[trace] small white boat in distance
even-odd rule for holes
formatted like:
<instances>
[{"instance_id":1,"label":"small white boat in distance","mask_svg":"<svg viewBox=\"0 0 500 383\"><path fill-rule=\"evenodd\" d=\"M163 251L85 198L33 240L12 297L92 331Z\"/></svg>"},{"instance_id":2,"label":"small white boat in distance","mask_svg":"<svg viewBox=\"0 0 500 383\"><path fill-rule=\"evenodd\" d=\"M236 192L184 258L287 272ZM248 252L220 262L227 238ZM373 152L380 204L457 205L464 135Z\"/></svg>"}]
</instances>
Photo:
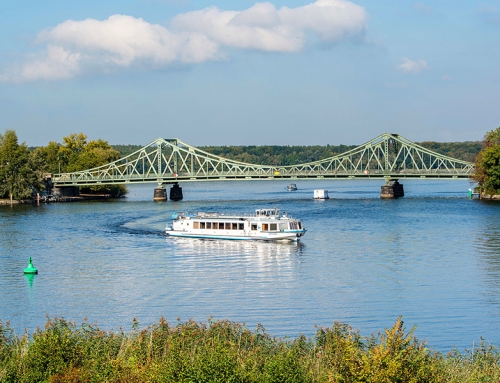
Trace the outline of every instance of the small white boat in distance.
<instances>
[{"instance_id":1,"label":"small white boat in distance","mask_svg":"<svg viewBox=\"0 0 500 383\"><path fill-rule=\"evenodd\" d=\"M303 227L301 220L292 218L284 212L281 214L279 209L257 209L254 214L244 215L238 215L200 212L195 214L179 213L172 214L172 226L167 226L165 232L167 236L214 239L245 240L254 240L275 241L280 240L299 241L306 231Z\"/></svg>"},{"instance_id":2,"label":"small white boat in distance","mask_svg":"<svg viewBox=\"0 0 500 383\"><path fill-rule=\"evenodd\" d=\"M319 190L314 190L314 199L329 199L328 192L328 190L318 189Z\"/></svg>"},{"instance_id":3,"label":"small white boat in distance","mask_svg":"<svg viewBox=\"0 0 500 383\"><path fill-rule=\"evenodd\" d=\"M288 185L287 188L288 191L296 191L297 189L297 188L296 184L292 183Z\"/></svg>"}]
</instances>

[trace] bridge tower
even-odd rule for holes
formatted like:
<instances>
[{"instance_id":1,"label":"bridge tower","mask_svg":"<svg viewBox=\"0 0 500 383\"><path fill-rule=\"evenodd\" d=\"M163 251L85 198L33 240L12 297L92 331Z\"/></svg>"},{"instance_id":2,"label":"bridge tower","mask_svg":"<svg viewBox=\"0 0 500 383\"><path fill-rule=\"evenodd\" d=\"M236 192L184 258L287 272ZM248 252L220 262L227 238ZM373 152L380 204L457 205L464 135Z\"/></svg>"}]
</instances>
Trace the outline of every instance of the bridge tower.
<instances>
[{"instance_id":1,"label":"bridge tower","mask_svg":"<svg viewBox=\"0 0 500 383\"><path fill-rule=\"evenodd\" d=\"M402 197L404 196L404 185L399 183L397 178L391 178L391 172L401 167L401 160L399 155L398 134L390 134L390 138L384 139L384 163L385 185L381 186L380 198L385 199L390 199ZM390 156L390 148L393 155L394 159L391 167Z\"/></svg>"}]
</instances>

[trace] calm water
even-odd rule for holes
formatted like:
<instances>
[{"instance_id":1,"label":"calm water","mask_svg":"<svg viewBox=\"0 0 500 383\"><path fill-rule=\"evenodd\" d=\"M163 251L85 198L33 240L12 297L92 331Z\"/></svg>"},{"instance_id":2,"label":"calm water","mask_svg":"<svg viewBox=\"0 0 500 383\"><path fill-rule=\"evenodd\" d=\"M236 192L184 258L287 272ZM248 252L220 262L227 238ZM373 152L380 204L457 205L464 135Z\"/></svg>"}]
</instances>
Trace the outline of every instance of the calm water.
<instances>
[{"instance_id":1,"label":"calm water","mask_svg":"<svg viewBox=\"0 0 500 383\"><path fill-rule=\"evenodd\" d=\"M0 318L11 322L18 333L44 325L46 316L62 316L80 323L85 317L107 329L130 328L134 316L143 327L164 317L171 322L192 318L205 322L210 316L246 323L252 329L259 322L273 335L296 337L301 333L312 337L316 325L330 326L334 321L347 322L367 336L391 326L401 314L408 329L417 324L416 335L439 351L469 348L482 337L496 345L500 345L500 204L467 200L468 181L404 180L406 198L388 201L379 199L381 180L297 181L299 191L287 193L284 181L195 183L182 185L185 199L179 202L152 203L154 185L133 185L128 198L115 202L93 202L9 207L0 205ZM166 238L162 232L173 211L207 211L250 212L259 207L277 207L303 220L307 233L299 245L290 243L254 243ZM40 274L31 279L22 274L31 255ZM314 188L328 189L331 199L326 201L312 200Z\"/></svg>"}]
</instances>

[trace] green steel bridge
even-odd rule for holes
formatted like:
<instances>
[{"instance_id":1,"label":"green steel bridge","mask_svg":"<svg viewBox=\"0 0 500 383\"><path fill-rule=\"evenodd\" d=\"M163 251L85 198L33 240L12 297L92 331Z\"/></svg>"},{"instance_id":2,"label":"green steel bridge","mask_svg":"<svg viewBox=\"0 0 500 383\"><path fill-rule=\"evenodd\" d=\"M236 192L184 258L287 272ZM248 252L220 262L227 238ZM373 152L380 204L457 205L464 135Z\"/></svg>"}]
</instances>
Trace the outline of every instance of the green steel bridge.
<instances>
[{"instance_id":1,"label":"green steel bridge","mask_svg":"<svg viewBox=\"0 0 500 383\"><path fill-rule=\"evenodd\" d=\"M397 134L384 133L368 142L344 153L329 158L301 164L286 166L260 165L235 161L211 154L176 139L167 139L159 138L137 151L114 162L91 169L68 173L55 174L51 179L55 187L78 186L91 186L107 184L157 183L160 187L181 182L287 179L292 180L309 179L362 178L399 179L404 178L438 178L443 179L468 178L474 170L474 164L442 155L425 148Z\"/></svg>"}]
</instances>

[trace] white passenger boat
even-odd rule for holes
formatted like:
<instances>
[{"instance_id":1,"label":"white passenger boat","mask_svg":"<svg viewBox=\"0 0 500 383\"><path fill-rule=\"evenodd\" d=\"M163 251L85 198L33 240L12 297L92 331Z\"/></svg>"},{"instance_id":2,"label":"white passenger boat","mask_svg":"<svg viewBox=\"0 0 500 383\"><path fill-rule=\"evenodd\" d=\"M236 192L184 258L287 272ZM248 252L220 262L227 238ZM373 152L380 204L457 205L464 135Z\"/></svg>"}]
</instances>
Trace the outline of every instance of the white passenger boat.
<instances>
[{"instance_id":1,"label":"white passenger boat","mask_svg":"<svg viewBox=\"0 0 500 383\"><path fill-rule=\"evenodd\" d=\"M303 227L301 220L293 218L285 213L280 213L280 209L257 209L255 214L247 215L237 215L213 213L206 213L200 212L195 214L179 213L174 213L172 216L173 221L171 226L166 226L166 234L169 236L214 239L247 240L263 240L268 241L285 240L298 241L304 235L306 231Z\"/></svg>"},{"instance_id":2,"label":"white passenger boat","mask_svg":"<svg viewBox=\"0 0 500 383\"><path fill-rule=\"evenodd\" d=\"M287 188L288 191L296 191L297 189L297 188L296 184L292 183L288 185Z\"/></svg>"}]
</instances>

